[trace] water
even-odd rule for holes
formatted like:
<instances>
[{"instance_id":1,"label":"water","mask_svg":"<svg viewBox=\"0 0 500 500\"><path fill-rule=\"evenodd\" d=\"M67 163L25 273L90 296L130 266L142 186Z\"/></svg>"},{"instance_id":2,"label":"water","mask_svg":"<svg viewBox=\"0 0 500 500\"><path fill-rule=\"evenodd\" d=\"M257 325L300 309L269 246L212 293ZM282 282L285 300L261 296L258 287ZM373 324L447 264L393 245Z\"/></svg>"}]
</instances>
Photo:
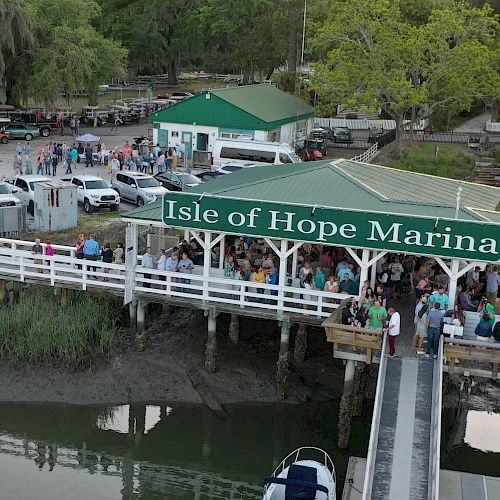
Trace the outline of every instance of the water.
<instances>
[{"instance_id":1,"label":"water","mask_svg":"<svg viewBox=\"0 0 500 500\"><path fill-rule=\"evenodd\" d=\"M329 452L336 466L340 492L350 455L366 456L371 414L353 420L350 450L341 451L336 449L337 434L338 402L295 405L267 404L227 405L225 417L217 416L204 407L192 405L144 405L105 407L44 404L0 404L0 498L8 500L41 499L183 499L260 499L262 490L262 481L289 452L302 445L318 446Z\"/></svg>"},{"instance_id":2,"label":"water","mask_svg":"<svg viewBox=\"0 0 500 500\"><path fill-rule=\"evenodd\" d=\"M441 469L453 470L495 477L500 477L500 414L483 411L461 409L457 414L457 410L444 409L443 413L442 426Z\"/></svg>"}]
</instances>

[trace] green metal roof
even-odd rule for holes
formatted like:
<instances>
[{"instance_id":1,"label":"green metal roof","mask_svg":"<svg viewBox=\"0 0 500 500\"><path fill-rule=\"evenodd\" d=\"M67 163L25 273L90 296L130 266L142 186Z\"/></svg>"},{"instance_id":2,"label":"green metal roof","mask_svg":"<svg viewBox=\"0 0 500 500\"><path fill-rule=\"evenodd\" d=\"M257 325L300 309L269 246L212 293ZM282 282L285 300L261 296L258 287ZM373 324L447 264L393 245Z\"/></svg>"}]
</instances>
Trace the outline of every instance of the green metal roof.
<instances>
[{"instance_id":1,"label":"green metal roof","mask_svg":"<svg viewBox=\"0 0 500 500\"><path fill-rule=\"evenodd\" d=\"M378 212L393 214L454 219L458 186L462 188L458 218L467 221L487 221L499 224L500 215L495 210L500 198L500 188L430 176L347 160L338 160L333 162L329 161L257 167L225 175L191 189L189 193L226 198L254 200L322 207ZM154 203L125 214L126 218L148 221L161 221L162 208L160 203Z\"/></svg>"},{"instance_id":2,"label":"green metal roof","mask_svg":"<svg viewBox=\"0 0 500 500\"><path fill-rule=\"evenodd\" d=\"M255 85L213 90L212 94L240 109L266 122L272 122L284 120L310 114L312 116L314 111L312 107L303 101L288 93L282 91L272 85Z\"/></svg>"},{"instance_id":3,"label":"green metal roof","mask_svg":"<svg viewBox=\"0 0 500 500\"><path fill-rule=\"evenodd\" d=\"M150 122L158 122L180 124L193 124L241 130L271 130L285 124L313 116L313 108L301 100L270 85L253 85L212 90L203 93L157 112L150 115Z\"/></svg>"}]
</instances>

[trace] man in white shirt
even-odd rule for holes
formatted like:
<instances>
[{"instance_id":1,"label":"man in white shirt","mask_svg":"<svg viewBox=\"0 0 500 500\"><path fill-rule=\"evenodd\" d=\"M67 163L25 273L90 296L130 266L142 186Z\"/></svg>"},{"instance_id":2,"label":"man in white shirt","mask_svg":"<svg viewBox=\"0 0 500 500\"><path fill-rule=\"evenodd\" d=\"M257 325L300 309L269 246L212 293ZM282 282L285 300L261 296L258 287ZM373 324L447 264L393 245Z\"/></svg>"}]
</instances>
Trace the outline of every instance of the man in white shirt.
<instances>
[{"instance_id":1,"label":"man in white shirt","mask_svg":"<svg viewBox=\"0 0 500 500\"><path fill-rule=\"evenodd\" d=\"M477 266L475 268L470 270L467 274L466 279L466 284L469 288L473 288L476 290L480 285L479 280L479 276L480 268L481 267Z\"/></svg>"},{"instance_id":2,"label":"man in white shirt","mask_svg":"<svg viewBox=\"0 0 500 500\"><path fill-rule=\"evenodd\" d=\"M152 253L152 249L151 247L147 247L146 252L143 254L142 259L142 267L149 269L153 269L154 267L154 262ZM147 273L144 273L144 278L147 279L151 279L152 275ZM149 288L152 286L149 282L144 282L143 286Z\"/></svg>"},{"instance_id":3,"label":"man in white shirt","mask_svg":"<svg viewBox=\"0 0 500 500\"><path fill-rule=\"evenodd\" d=\"M389 336L389 356L394 358L396 350L396 338L400 332L400 326L401 320L400 315L392 306L388 310L388 314L390 315L389 326L388 324L387 332Z\"/></svg>"}]
</instances>

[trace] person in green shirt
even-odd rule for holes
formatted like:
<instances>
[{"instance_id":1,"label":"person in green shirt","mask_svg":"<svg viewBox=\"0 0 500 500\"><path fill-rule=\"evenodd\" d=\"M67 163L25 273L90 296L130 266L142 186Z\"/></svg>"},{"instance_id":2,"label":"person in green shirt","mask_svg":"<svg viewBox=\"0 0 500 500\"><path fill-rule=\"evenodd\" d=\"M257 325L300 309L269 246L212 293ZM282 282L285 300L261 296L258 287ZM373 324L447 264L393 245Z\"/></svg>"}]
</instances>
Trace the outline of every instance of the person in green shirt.
<instances>
[{"instance_id":1,"label":"person in green shirt","mask_svg":"<svg viewBox=\"0 0 500 500\"><path fill-rule=\"evenodd\" d=\"M319 264L316 269L316 274L314 279L315 283L315 288L318 290L323 290L326 282L326 276L321 266Z\"/></svg>"},{"instance_id":2,"label":"person in green shirt","mask_svg":"<svg viewBox=\"0 0 500 500\"><path fill-rule=\"evenodd\" d=\"M369 323L369 327L375 329L382 328L384 322L387 317L387 312L385 308L381 306L380 301L376 300L373 306L369 309L368 313Z\"/></svg>"}]
</instances>

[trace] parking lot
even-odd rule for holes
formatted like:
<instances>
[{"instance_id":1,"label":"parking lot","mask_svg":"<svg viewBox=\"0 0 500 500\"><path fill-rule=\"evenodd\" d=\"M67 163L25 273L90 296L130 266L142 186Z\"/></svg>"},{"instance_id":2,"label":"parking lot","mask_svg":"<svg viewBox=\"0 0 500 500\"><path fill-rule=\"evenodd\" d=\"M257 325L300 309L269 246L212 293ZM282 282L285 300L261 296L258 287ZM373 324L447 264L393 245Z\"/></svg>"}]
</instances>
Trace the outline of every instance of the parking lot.
<instances>
[{"instance_id":1,"label":"parking lot","mask_svg":"<svg viewBox=\"0 0 500 500\"><path fill-rule=\"evenodd\" d=\"M120 128L118 134L112 134L109 126L81 128L81 134L90 133L101 137L106 149L122 148L128 140L132 144L135 137L147 135L150 125L146 123L138 125L127 125ZM366 141L368 135L368 131L353 131L354 143L350 145L338 144L329 144L327 159L350 158L361 153L369 146ZM0 179L12 180L14 176L14 163L15 151L18 141L12 139L6 144L0 144ZM65 140L67 144L71 144L75 141L69 132L62 137L58 134L53 134L48 138L37 138L31 141L33 167L36 174L36 160L42 148L46 147L49 142ZM93 168L85 168L83 163L79 163L73 173L78 174L86 173L98 176L110 182L111 176L106 167L98 164ZM67 178L65 166L59 164L57 171L56 179ZM127 211L133 209L134 205L125 201L120 204L120 211ZM26 141L20 141L24 147ZM83 211L82 206L78 209Z\"/></svg>"},{"instance_id":2,"label":"parking lot","mask_svg":"<svg viewBox=\"0 0 500 500\"><path fill-rule=\"evenodd\" d=\"M148 134L149 124L133 125L120 127L118 134L111 134L110 127L84 128L80 129L81 134L90 133L101 137L106 149L122 148L127 140L133 144L135 136L136 137ZM14 179L14 159L16 152L17 140L10 140L8 144L0 144L0 178L10 180ZM48 138L38 138L31 141L32 155L32 159L34 166L34 173L36 173L36 160L41 149L47 146L48 142L59 142L63 139L67 144L71 144L75 141L69 132L62 137L58 134L53 134ZM81 174L85 173L99 176L109 182L112 178L106 167L96 164L94 168L85 168L83 163L79 163L73 174ZM65 167L60 164L57 169L57 174L54 179L68 178ZM135 207L127 202L120 203L120 211L127 211ZM26 141L20 141L24 147Z\"/></svg>"}]
</instances>

